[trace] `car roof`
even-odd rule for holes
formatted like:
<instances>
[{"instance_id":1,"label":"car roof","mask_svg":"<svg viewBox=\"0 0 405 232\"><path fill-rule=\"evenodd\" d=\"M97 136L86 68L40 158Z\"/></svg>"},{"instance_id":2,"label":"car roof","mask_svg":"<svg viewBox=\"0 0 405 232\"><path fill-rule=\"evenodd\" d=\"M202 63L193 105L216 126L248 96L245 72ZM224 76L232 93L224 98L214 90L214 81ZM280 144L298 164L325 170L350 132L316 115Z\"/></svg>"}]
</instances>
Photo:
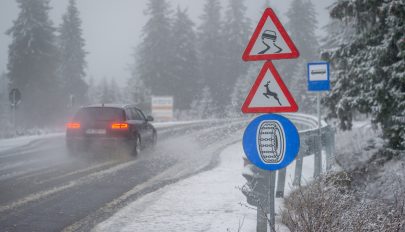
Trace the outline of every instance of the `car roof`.
<instances>
[{"instance_id":1,"label":"car roof","mask_svg":"<svg viewBox=\"0 0 405 232\"><path fill-rule=\"evenodd\" d=\"M94 104L86 106L82 106L81 108L85 108L98 107L102 107L117 108L121 108L123 109L131 107L132 108L138 108L134 105L128 104L110 103L107 103L109 104Z\"/></svg>"}]
</instances>

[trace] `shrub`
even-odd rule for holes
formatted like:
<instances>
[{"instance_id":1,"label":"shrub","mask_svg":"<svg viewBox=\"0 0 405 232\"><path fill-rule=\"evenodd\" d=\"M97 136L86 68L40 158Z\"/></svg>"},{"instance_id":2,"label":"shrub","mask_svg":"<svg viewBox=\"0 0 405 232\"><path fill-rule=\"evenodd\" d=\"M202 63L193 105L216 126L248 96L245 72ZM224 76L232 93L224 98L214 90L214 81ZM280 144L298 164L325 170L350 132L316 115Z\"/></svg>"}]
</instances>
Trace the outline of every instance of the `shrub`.
<instances>
[{"instance_id":1,"label":"shrub","mask_svg":"<svg viewBox=\"0 0 405 232\"><path fill-rule=\"evenodd\" d=\"M305 187L300 188L290 194L290 195L285 201L285 208L282 213L282 220L292 232L298 231L302 232L323 231L387 231L405 231L405 195L403 191L398 191L397 199L394 203L390 204L377 199L372 200L359 198L356 194L350 187L351 179L347 173L341 172L320 177L312 183ZM398 190L402 190L405 186L398 186Z\"/></svg>"}]
</instances>

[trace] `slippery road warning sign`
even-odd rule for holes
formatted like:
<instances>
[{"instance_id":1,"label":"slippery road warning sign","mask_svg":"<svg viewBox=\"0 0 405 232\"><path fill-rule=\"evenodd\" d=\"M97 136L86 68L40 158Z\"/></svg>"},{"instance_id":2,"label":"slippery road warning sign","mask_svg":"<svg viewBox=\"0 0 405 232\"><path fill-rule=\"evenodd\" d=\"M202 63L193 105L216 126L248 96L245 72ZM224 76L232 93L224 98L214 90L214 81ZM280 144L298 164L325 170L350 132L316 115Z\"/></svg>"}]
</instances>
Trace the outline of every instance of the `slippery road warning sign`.
<instances>
[{"instance_id":1,"label":"slippery road warning sign","mask_svg":"<svg viewBox=\"0 0 405 232\"><path fill-rule=\"evenodd\" d=\"M298 131L291 121L280 115L271 114L269 115L263 115L255 119L250 123L245 131L243 138L243 148L248 159L259 168L266 170L276 170L281 169L289 165L294 160L298 153L300 145L300 141Z\"/></svg>"},{"instance_id":2,"label":"slippery road warning sign","mask_svg":"<svg viewBox=\"0 0 405 232\"><path fill-rule=\"evenodd\" d=\"M242 107L242 112L247 113L265 113L288 112L298 112L298 107L294 99L284 83L280 77L274 66L271 62L267 62L262 69L258 77L244 103Z\"/></svg>"},{"instance_id":3,"label":"slippery road warning sign","mask_svg":"<svg viewBox=\"0 0 405 232\"><path fill-rule=\"evenodd\" d=\"M256 28L242 57L244 61L272 60L275 59L288 59L295 58L299 57L299 53L297 49L288 34L275 14L271 8L267 8L264 13Z\"/></svg>"}]
</instances>

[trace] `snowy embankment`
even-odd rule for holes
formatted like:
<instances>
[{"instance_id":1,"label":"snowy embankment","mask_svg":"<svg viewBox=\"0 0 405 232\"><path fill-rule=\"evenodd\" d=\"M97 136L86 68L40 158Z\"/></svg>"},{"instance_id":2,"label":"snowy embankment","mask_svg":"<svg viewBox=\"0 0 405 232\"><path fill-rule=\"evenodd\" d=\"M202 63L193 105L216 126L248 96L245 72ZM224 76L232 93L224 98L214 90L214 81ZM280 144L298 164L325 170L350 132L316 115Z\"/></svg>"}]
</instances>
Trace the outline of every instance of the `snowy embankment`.
<instances>
[{"instance_id":1,"label":"snowy embankment","mask_svg":"<svg viewBox=\"0 0 405 232\"><path fill-rule=\"evenodd\" d=\"M155 128L160 129L172 127L174 126L187 125L199 123L206 122L210 120L194 120L192 121L183 121L165 122L155 122L151 123L153 124Z\"/></svg>"},{"instance_id":2,"label":"snowy embankment","mask_svg":"<svg viewBox=\"0 0 405 232\"><path fill-rule=\"evenodd\" d=\"M52 138L62 136L65 134L63 133L51 133L49 134L37 135L23 136L14 138L6 139L1 139L0 142L0 152L28 145L36 141L41 139Z\"/></svg>"},{"instance_id":3,"label":"snowy embankment","mask_svg":"<svg viewBox=\"0 0 405 232\"><path fill-rule=\"evenodd\" d=\"M110 218L95 227L94 231L184 231L210 231L214 232L223 231L238 231L241 227L241 231L252 232L256 231L256 210L246 205L246 199L239 189L246 182L241 174L243 170L243 151L241 142L228 147L221 153L219 165L212 170L201 173L160 189L141 198L125 207ZM314 161L312 156L304 158L303 179L304 184L312 179ZM295 166L294 161L287 169L286 195L293 189L292 183ZM279 213L283 205L283 199L276 199L277 225L278 231L289 231L286 227L281 224Z\"/></svg>"},{"instance_id":4,"label":"snowy embankment","mask_svg":"<svg viewBox=\"0 0 405 232\"><path fill-rule=\"evenodd\" d=\"M21 136L12 138L4 139L0 139L0 152L9 150L24 146L26 146L35 142L39 140L64 136L65 132L59 132L57 133L46 133L38 135ZM199 120L201 121L189 121L167 122L161 122L153 123L154 127L158 129L162 129L171 127L175 126L186 125L202 122L204 121Z\"/></svg>"}]
</instances>

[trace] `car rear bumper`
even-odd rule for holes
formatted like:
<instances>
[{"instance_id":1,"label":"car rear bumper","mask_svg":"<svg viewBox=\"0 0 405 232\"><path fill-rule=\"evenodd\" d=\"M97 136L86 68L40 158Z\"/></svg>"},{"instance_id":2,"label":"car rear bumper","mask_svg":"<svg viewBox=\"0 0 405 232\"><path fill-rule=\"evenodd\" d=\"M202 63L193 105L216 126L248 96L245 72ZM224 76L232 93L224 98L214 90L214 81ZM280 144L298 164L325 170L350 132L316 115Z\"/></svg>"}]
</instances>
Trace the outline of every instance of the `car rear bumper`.
<instances>
[{"instance_id":1,"label":"car rear bumper","mask_svg":"<svg viewBox=\"0 0 405 232\"><path fill-rule=\"evenodd\" d=\"M74 136L76 137L66 137L66 144L68 148L72 148L78 150L88 150L109 149L115 149L120 148L125 146L126 147L130 146L133 142L129 139L124 137L116 137L118 138L110 137L78 137Z\"/></svg>"}]
</instances>

